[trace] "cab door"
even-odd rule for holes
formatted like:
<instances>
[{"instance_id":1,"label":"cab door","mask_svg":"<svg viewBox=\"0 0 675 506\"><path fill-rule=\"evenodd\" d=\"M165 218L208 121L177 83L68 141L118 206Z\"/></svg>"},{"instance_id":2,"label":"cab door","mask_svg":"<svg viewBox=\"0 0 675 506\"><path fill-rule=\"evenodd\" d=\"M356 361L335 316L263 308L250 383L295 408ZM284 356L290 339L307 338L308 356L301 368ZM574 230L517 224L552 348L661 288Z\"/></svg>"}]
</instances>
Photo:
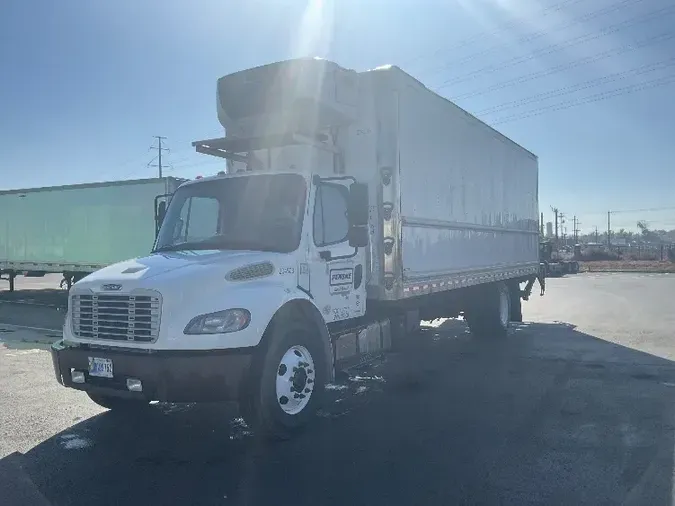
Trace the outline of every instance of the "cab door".
<instances>
[{"instance_id":1,"label":"cab door","mask_svg":"<svg viewBox=\"0 0 675 506\"><path fill-rule=\"evenodd\" d=\"M313 211L311 215L312 233L312 240L310 244L310 289L315 303L328 323L363 316L366 305L365 268L365 244L360 247L354 245L353 231L354 227L349 218L350 196L350 180L336 179L317 180L313 186Z\"/></svg>"}]
</instances>

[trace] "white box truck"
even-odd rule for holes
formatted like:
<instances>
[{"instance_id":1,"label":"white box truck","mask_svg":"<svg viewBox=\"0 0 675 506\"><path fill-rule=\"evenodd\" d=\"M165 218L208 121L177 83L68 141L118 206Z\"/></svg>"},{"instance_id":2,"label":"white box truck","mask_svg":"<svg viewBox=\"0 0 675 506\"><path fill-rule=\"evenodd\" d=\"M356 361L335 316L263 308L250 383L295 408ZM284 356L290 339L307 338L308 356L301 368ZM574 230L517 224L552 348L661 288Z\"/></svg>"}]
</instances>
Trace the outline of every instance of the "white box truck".
<instances>
[{"instance_id":1,"label":"white box truck","mask_svg":"<svg viewBox=\"0 0 675 506\"><path fill-rule=\"evenodd\" d=\"M183 180L169 177L104 182L0 191L0 274L8 279L10 292L14 290L16 275L42 276L47 273L62 273L68 285L90 273L108 265L149 252L152 248L156 228L155 209L163 199L162 194L172 194Z\"/></svg>"},{"instance_id":2,"label":"white box truck","mask_svg":"<svg viewBox=\"0 0 675 506\"><path fill-rule=\"evenodd\" d=\"M218 114L227 136L193 143L197 151L227 159L225 174L182 183L169 202L151 255L105 267L72 286L63 339L51 348L56 377L65 386L83 390L99 405L120 410L140 409L150 401L201 401L238 400L244 417L260 433L285 436L308 421L339 366L399 345L421 319L464 315L473 333L480 337L504 336L510 321L521 319L521 298L527 298L540 271L538 252L538 162L535 156L392 65L359 73L320 59L295 59L246 70L220 78L217 87Z\"/></svg>"}]
</instances>

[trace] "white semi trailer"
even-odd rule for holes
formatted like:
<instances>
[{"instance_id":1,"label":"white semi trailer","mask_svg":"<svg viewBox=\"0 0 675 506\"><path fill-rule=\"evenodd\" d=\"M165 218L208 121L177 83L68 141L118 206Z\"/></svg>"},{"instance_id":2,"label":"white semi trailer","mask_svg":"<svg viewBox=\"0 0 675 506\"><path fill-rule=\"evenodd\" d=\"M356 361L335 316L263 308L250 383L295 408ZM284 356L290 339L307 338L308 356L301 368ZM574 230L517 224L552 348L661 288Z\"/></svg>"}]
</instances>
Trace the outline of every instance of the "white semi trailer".
<instances>
[{"instance_id":1,"label":"white semi trailer","mask_svg":"<svg viewBox=\"0 0 675 506\"><path fill-rule=\"evenodd\" d=\"M152 253L101 269L76 283L71 290L63 338L51 348L57 380L66 386L86 391L95 402L114 409L135 409L153 401L212 401L237 399L246 420L261 433L284 436L306 423L320 403L324 388L340 365L397 346L422 319L464 315L474 335L481 337L504 336L511 320L521 320L521 299L528 297L540 271L538 252L538 164L536 156L429 89L394 65L359 73L320 59L296 59L245 70L220 78L217 87L218 114L227 137L194 142L197 151L227 159L225 174L186 182L177 189L166 210Z\"/></svg>"}]
</instances>

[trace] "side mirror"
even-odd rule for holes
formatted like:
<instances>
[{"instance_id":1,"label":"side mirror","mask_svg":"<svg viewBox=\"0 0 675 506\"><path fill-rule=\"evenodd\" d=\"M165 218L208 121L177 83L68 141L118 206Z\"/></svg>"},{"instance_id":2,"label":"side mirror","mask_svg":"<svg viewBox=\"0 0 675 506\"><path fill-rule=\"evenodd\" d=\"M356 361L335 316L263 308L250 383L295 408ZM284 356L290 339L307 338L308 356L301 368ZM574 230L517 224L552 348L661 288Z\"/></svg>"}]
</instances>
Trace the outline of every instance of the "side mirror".
<instances>
[{"instance_id":1,"label":"side mirror","mask_svg":"<svg viewBox=\"0 0 675 506\"><path fill-rule=\"evenodd\" d=\"M172 195L170 194L165 194L161 195L157 195L154 199L155 224L156 226L156 235L158 235L159 230L165 216L167 207L167 199L170 199Z\"/></svg>"},{"instance_id":2,"label":"side mirror","mask_svg":"<svg viewBox=\"0 0 675 506\"><path fill-rule=\"evenodd\" d=\"M161 225L165 216L166 212L166 201L162 201L158 203L157 217L157 221L158 225Z\"/></svg>"},{"instance_id":3,"label":"side mirror","mask_svg":"<svg viewBox=\"0 0 675 506\"><path fill-rule=\"evenodd\" d=\"M157 238L162 223L166 213L166 201L157 201L156 199L155 206L155 234Z\"/></svg>"},{"instance_id":4,"label":"side mirror","mask_svg":"<svg viewBox=\"0 0 675 506\"><path fill-rule=\"evenodd\" d=\"M360 227L352 226L349 230L348 235L349 245L354 248L365 247L368 245L369 236L368 227Z\"/></svg>"},{"instance_id":5,"label":"side mirror","mask_svg":"<svg viewBox=\"0 0 675 506\"><path fill-rule=\"evenodd\" d=\"M362 227L368 225L369 218L368 195L368 187L366 184L358 183L352 183L349 189L348 216L349 224L353 227Z\"/></svg>"}]
</instances>

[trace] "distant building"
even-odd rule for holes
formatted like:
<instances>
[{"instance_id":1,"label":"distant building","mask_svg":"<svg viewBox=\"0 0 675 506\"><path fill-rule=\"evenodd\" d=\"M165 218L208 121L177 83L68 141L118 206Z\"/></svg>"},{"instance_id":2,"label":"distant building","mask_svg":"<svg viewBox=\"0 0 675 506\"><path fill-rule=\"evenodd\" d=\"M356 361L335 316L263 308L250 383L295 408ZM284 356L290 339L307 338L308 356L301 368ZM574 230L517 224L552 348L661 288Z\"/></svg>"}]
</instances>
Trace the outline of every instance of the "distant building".
<instances>
[{"instance_id":1,"label":"distant building","mask_svg":"<svg viewBox=\"0 0 675 506\"><path fill-rule=\"evenodd\" d=\"M553 236L553 223L551 222L547 222L546 225L546 237L550 238L551 237Z\"/></svg>"}]
</instances>

